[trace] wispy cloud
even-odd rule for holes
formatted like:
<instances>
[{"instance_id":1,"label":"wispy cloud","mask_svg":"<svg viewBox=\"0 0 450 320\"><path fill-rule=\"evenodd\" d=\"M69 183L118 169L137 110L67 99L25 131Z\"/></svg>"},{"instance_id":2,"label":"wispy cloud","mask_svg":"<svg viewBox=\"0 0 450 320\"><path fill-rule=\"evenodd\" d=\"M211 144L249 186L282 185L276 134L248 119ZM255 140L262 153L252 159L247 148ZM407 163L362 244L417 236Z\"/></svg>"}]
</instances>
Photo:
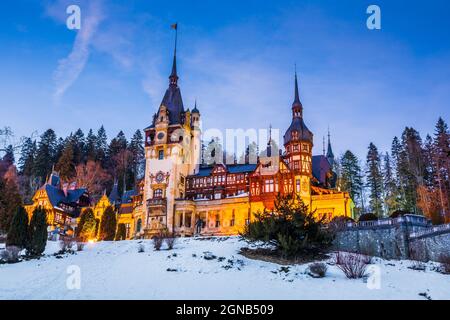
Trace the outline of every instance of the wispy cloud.
<instances>
[{"instance_id":1,"label":"wispy cloud","mask_svg":"<svg viewBox=\"0 0 450 320\"><path fill-rule=\"evenodd\" d=\"M96 1L89 1L86 6L82 8L81 14L82 20L81 28L78 32L73 45L72 50L68 56L58 61L58 65L53 75L53 78L55 86L53 97L55 104L59 104L60 101L65 92L71 87L81 74L86 65L89 58L93 38L99 26L104 17L100 1L94 0Z\"/></svg>"}]
</instances>

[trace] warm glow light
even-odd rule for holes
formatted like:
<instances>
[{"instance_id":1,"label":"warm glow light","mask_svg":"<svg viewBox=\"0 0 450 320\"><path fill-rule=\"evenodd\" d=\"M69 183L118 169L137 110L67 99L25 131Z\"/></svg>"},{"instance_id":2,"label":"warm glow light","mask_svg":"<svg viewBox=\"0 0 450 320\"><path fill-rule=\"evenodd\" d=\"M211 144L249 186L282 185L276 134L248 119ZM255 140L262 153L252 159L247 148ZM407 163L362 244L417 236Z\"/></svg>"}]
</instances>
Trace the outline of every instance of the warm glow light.
<instances>
[{"instance_id":1,"label":"warm glow light","mask_svg":"<svg viewBox=\"0 0 450 320\"><path fill-rule=\"evenodd\" d=\"M96 240L94 239L89 239L88 242L89 243L91 244L96 242Z\"/></svg>"}]
</instances>

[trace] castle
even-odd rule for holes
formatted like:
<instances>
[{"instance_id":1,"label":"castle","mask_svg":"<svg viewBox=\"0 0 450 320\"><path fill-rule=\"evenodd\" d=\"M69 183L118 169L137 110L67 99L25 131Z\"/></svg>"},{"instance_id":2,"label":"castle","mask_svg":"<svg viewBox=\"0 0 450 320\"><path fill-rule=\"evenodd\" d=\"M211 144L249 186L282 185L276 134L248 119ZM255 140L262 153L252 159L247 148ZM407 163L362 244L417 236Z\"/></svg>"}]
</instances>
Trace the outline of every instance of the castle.
<instances>
[{"instance_id":1,"label":"castle","mask_svg":"<svg viewBox=\"0 0 450 320\"><path fill-rule=\"evenodd\" d=\"M149 126L145 130L145 175L137 190L125 192L120 198L116 184L109 196L104 195L93 207L96 218L100 218L105 208L111 205L117 208L118 222L126 226L127 238L150 238L164 229L181 236L191 236L199 231L203 235L227 235L236 234L253 219L253 214L264 209L273 210L276 195L297 195L319 216L325 215L328 220L339 215L354 218L354 204L348 193L335 190L336 175L333 171L334 155L328 138L328 151L322 155L312 156L314 136L305 124L296 73L294 84L294 100L292 104L292 120L283 137L284 151L279 150L269 137L266 149L255 163L233 164L217 163L207 166L201 164L202 143L201 116L196 104L192 111L185 110L178 81L176 48L175 50L169 84L161 103ZM61 225L74 209L81 202L86 203L86 190L80 189L69 191L58 188L54 173L35 196L33 205L26 207L30 215L37 205L47 204L52 212L50 224Z\"/></svg>"}]
</instances>

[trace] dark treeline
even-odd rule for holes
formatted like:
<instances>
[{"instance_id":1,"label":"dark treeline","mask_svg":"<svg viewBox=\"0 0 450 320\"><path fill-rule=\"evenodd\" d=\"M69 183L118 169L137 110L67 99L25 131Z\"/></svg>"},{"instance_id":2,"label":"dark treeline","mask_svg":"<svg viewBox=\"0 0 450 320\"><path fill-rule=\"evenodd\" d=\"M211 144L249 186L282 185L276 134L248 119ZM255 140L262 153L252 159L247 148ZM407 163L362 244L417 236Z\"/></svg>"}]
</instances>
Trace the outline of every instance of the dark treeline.
<instances>
[{"instance_id":1,"label":"dark treeline","mask_svg":"<svg viewBox=\"0 0 450 320\"><path fill-rule=\"evenodd\" d=\"M450 222L450 136L446 122L442 118L438 119L433 136L427 135L423 141L418 131L411 127L406 127L400 137L394 137L392 143L390 152L381 153L374 144L370 142L366 159L363 164L351 151L347 151L337 160L336 169L338 176L338 188L349 192L354 200L359 214L367 212L373 213L379 217L388 216L397 210L427 215L435 224Z\"/></svg>"},{"instance_id":2,"label":"dark treeline","mask_svg":"<svg viewBox=\"0 0 450 320\"><path fill-rule=\"evenodd\" d=\"M29 203L36 190L44 183L53 170L59 173L62 183L76 183L78 187L87 187L92 197L96 199L106 190L110 190L116 179L119 186L119 191L129 190L135 187L138 180L142 177L144 169L144 140L141 131L137 130L128 142L122 130L109 141L105 130L102 125L95 133L91 128L86 135L80 128L66 137L58 137L52 129L47 130L37 139L30 137L23 138L17 146L7 145L2 149L2 157L0 161L0 217L0 221L0 229L5 231L10 223L12 214L2 214L1 211L10 211L9 207L15 208L18 202ZM1 132L11 134L9 131L4 130ZM15 154L20 156L15 160Z\"/></svg>"}]
</instances>

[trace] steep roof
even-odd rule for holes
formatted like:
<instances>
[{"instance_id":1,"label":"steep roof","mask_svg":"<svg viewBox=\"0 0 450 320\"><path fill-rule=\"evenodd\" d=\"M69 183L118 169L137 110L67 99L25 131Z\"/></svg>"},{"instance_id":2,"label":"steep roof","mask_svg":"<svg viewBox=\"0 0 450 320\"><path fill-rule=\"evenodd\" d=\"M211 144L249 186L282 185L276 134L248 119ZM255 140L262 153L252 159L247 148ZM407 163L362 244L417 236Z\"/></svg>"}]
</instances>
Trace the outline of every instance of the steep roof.
<instances>
[{"instance_id":1,"label":"steep roof","mask_svg":"<svg viewBox=\"0 0 450 320\"><path fill-rule=\"evenodd\" d=\"M228 172L233 174L238 173L248 173L252 172L256 169L257 165L255 164L234 164L232 165L227 165L225 166ZM202 166L204 167L200 167L199 172L191 176L192 177L205 177L210 176L215 166Z\"/></svg>"}]
</instances>

